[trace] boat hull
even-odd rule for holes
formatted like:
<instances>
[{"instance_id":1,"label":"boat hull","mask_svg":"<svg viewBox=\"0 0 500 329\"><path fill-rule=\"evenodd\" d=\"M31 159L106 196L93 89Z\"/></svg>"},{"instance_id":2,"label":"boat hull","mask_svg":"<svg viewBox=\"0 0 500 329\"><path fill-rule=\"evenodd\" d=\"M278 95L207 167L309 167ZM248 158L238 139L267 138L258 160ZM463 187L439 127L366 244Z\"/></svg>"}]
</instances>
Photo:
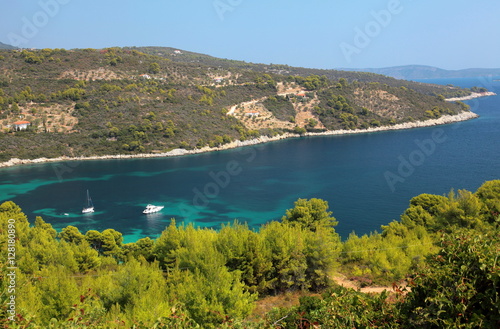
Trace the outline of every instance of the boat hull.
<instances>
[{"instance_id":1,"label":"boat hull","mask_svg":"<svg viewBox=\"0 0 500 329\"><path fill-rule=\"evenodd\" d=\"M159 206L149 205L143 210L143 214L148 214L155 213L160 211L165 207L163 206Z\"/></svg>"}]
</instances>

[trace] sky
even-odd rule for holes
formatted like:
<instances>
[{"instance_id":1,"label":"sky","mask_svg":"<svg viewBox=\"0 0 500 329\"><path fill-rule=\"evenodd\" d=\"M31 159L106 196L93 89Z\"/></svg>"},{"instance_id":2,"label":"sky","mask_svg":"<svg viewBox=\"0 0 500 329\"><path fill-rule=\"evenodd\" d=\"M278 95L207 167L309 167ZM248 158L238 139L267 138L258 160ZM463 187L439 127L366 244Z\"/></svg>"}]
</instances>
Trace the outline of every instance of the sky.
<instances>
[{"instance_id":1,"label":"sky","mask_svg":"<svg viewBox=\"0 0 500 329\"><path fill-rule=\"evenodd\" d=\"M316 0L305 1L289 0L109 0L0 0L0 42L24 48L102 48L116 46L162 46L202 53L218 57L258 63L287 64L293 66L330 69L337 68L377 68L413 64L434 66L445 69L500 68L500 0L478 0L474 1L454 0Z\"/></svg>"}]
</instances>

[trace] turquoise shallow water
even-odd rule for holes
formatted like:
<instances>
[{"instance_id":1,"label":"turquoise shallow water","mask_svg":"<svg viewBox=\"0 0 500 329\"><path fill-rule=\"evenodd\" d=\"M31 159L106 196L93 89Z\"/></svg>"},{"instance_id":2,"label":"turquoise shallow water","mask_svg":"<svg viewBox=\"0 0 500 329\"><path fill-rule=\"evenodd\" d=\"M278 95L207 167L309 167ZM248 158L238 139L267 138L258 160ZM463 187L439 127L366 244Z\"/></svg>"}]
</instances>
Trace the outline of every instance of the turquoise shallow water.
<instances>
[{"instance_id":1,"label":"turquoise shallow water","mask_svg":"<svg viewBox=\"0 0 500 329\"><path fill-rule=\"evenodd\" d=\"M468 101L474 111L482 116L478 119L444 126L356 135L298 138L221 152L173 158L86 161L22 166L0 170L0 200L12 200L20 205L32 222L36 216L41 216L57 229L73 224L81 230L113 228L123 233L127 243L145 236L157 237L173 217L178 222L193 223L200 226L218 228L222 224L238 219L256 228L267 221L280 218L296 199L316 197L326 199L339 223L336 230L345 238L350 232L367 233L399 217L411 198L421 193L446 194L451 188L476 190L485 180L500 179L500 95ZM467 86L485 86L500 94L500 82L474 79L449 79L445 80L426 80L426 82ZM80 214L88 188L96 208L95 214ZM146 215L141 213L147 203L160 204L166 206L161 213Z\"/></svg>"}]
</instances>

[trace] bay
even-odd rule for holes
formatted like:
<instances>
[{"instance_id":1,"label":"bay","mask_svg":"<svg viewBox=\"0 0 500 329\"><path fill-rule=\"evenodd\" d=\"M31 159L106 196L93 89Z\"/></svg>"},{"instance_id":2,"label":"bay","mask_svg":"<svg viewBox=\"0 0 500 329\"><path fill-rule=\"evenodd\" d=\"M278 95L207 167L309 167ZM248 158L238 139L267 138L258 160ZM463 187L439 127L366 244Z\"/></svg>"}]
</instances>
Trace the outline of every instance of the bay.
<instances>
[{"instance_id":1,"label":"bay","mask_svg":"<svg viewBox=\"0 0 500 329\"><path fill-rule=\"evenodd\" d=\"M476 119L442 126L354 135L310 137L291 139L231 150L172 158L105 160L36 164L0 169L0 199L13 201L19 204L32 223L36 216L41 216L59 230L68 225L77 226L82 232L112 228L123 233L126 243L147 236L156 238L172 220L204 227L217 228L236 219L256 229L267 221L280 219L298 198L321 198L328 201L333 215L340 222L336 229L344 239L353 231L359 234L373 232L396 218L406 209L411 198L421 193L446 194L453 188L475 190L486 180L500 179L500 95L466 101L480 117ZM466 87L483 86L500 94L500 82L490 78L420 80L428 83L451 84ZM80 214L88 189L97 211L92 214ZM142 211L148 203L164 205L162 212L143 216Z\"/></svg>"}]
</instances>

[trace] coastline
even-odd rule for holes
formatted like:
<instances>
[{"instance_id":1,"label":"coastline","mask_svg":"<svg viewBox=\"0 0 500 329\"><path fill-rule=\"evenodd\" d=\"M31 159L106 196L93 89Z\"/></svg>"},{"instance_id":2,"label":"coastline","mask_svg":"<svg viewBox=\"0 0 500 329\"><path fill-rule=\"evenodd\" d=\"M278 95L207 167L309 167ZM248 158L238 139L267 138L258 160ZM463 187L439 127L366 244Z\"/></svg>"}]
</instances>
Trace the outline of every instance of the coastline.
<instances>
[{"instance_id":1,"label":"coastline","mask_svg":"<svg viewBox=\"0 0 500 329\"><path fill-rule=\"evenodd\" d=\"M450 102L457 101L470 100L476 98L496 95L496 93L489 91L488 92L484 92L480 93L472 92L471 94L467 96L451 98L445 99L445 100Z\"/></svg>"},{"instance_id":2,"label":"coastline","mask_svg":"<svg viewBox=\"0 0 500 329\"><path fill-rule=\"evenodd\" d=\"M241 147L255 145L290 138L295 138L305 136L317 136L340 135L360 134L396 130L400 130L427 127L464 121L480 117L472 112L463 112L456 115L446 115L436 119L396 124L391 126L384 126L364 129L350 130L337 130L321 132L309 132L301 135L292 133L285 133L281 135L271 137L263 136L250 140L242 141L234 141L218 147L205 147L193 150L177 149L162 153L152 153L128 155L112 155L81 157L69 157L65 156L54 158L23 159L13 158L8 161L0 163L0 168L10 167L19 165L55 162L93 160L118 159L145 158L155 158L179 156L226 150ZM476 96L469 99L477 97L483 96Z\"/></svg>"}]
</instances>

